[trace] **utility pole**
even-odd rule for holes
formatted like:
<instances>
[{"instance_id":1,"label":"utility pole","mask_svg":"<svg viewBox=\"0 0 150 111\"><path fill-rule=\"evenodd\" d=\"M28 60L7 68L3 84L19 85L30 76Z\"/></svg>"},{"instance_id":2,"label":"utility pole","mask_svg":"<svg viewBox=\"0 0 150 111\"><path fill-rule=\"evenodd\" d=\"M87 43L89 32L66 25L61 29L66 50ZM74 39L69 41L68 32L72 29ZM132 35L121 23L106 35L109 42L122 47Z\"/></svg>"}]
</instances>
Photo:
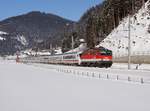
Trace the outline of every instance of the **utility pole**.
<instances>
[{"instance_id":1,"label":"utility pole","mask_svg":"<svg viewBox=\"0 0 150 111\"><path fill-rule=\"evenodd\" d=\"M52 55L52 53L53 47L51 43L50 44L50 48L49 46L50 50L50 54Z\"/></svg>"},{"instance_id":2,"label":"utility pole","mask_svg":"<svg viewBox=\"0 0 150 111\"><path fill-rule=\"evenodd\" d=\"M72 33L71 40L72 38L72 51L74 48L74 43L75 45L74 39L74 35L75 27L75 23L73 23L73 26L71 31Z\"/></svg>"},{"instance_id":3,"label":"utility pole","mask_svg":"<svg viewBox=\"0 0 150 111\"><path fill-rule=\"evenodd\" d=\"M128 23L129 21L128 26L128 68L130 71L131 67L131 29L130 25L131 21L130 14L129 15L129 19Z\"/></svg>"},{"instance_id":4,"label":"utility pole","mask_svg":"<svg viewBox=\"0 0 150 111\"><path fill-rule=\"evenodd\" d=\"M72 34L72 51L74 48L74 38Z\"/></svg>"}]
</instances>

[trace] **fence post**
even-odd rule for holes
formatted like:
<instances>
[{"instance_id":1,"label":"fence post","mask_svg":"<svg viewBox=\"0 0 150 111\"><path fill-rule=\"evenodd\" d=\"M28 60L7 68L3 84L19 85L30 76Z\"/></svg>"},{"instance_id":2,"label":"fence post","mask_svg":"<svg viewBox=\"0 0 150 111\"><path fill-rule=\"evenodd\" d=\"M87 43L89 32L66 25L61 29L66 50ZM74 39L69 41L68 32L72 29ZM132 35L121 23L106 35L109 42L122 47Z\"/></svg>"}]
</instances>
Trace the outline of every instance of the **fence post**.
<instances>
[{"instance_id":1,"label":"fence post","mask_svg":"<svg viewBox=\"0 0 150 111\"><path fill-rule=\"evenodd\" d=\"M82 77L84 74L84 72L82 72Z\"/></svg>"},{"instance_id":2,"label":"fence post","mask_svg":"<svg viewBox=\"0 0 150 111\"><path fill-rule=\"evenodd\" d=\"M143 85L144 81L143 78L141 78L141 82Z\"/></svg>"},{"instance_id":3,"label":"fence post","mask_svg":"<svg viewBox=\"0 0 150 111\"><path fill-rule=\"evenodd\" d=\"M107 73L107 79L109 79L109 75Z\"/></svg>"},{"instance_id":4,"label":"fence post","mask_svg":"<svg viewBox=\"0 0 150 111\"><path fill-rule=\"evenodd\" d=\"M75 70L73 70L73 74L75 74Z\"/></svg>"},{"instance_id":5,"label":"fence post","mask_svg":"<svg viewBox=\"0 0 150 111\"><path fill-rule=\"evenodd\" d=\"M131 81L131 79L128 75L128 81Z\"/></svg>"},{"instance_id":6,"label":"fence post","mask_svg":"<svg viewBox=\"0 0 150 111\"><path fill-rule=\"evenodd\" d=\"M101 78L101 74L99 74L99 78Z\"/></svg>"},{"instance_id":7,"label":"fence post","mask_svg":"<svg viewBox=\"0 0 150 111\"><path fill-rule=\"evenodd\" d=\"M119 80L119 76L117 74L117 80Z\"/></svg>"},{"instance_id":8,"label":"fence post","mask_svg":"<svg viewBox=\"0 0 150 111\"><path fill-rule=\"evenodd\" d=\"M92 74L92 77L94 77L94 71Z\"/></svg>"},{"instance_id":9,"label":"fence post","mask_svg":"<svg viewBox=\"0 0 150 111\"><path fill-rule=\"evenodd\" d=\"M89 72L87 72L87 76L89 76Z\"/></svg>"}]
</instances>

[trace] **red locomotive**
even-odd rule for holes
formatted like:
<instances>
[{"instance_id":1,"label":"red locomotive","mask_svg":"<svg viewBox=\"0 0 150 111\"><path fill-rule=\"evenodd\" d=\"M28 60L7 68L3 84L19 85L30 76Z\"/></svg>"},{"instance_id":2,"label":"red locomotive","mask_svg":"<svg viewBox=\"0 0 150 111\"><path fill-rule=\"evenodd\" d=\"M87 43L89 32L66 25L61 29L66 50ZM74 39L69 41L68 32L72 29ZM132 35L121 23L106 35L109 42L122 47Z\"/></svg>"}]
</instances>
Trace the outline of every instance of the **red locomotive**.
<instances>
[{"instance_id":1,"label":"red locomotive","mask_svg":"<svg viewBox=\"0 0 150 111\"><path fill-rule=\"evenodd\" d=\"M112 51L109 50L102 47L98 48L89 49L85 51L81 54L80 55L81 60L82 62L81 64L85 66L89 66L100 67L111 67L112 63Z\"/></svg>"}]
</instances>

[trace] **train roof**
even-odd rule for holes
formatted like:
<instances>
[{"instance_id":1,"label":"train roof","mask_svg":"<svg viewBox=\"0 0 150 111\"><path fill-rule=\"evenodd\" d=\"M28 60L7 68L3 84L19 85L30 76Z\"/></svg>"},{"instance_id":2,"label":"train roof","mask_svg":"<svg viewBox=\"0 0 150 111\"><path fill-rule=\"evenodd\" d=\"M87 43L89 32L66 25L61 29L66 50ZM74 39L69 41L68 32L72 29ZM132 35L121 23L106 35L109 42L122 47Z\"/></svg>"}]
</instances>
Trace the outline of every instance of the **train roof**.
<instances>
[{"instance_id":1,"label":"train roof","mask_svg":"<svg viewBox=\"0 0 150 111\"><path fill-rule=\"evenodd\" d=\"M75 54L80 54L82 52L68 52L66 53L59 54L49 55L52 56L57 56L62 55Z\"/></svg>"}]
</instances>

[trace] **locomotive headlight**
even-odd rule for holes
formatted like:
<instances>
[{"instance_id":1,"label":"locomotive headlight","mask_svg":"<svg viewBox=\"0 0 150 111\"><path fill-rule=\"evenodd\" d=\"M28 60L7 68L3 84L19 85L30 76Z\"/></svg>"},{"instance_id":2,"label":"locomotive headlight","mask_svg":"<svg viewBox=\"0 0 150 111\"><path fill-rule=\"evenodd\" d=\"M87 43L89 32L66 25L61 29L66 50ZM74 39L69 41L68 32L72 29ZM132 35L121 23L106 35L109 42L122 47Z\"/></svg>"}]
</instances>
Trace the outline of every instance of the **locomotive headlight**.
<instances>
[{"instance_id":1,"label":"locomotive headlight","mask_svg":"<svg viewBox=\"0 0 150 111\"><path fill-rule=\"evenodd\" d=\"M109 58L108 57L104 57L103 60L105 61L109 61Z\"/></svg>"}]
</instances>

